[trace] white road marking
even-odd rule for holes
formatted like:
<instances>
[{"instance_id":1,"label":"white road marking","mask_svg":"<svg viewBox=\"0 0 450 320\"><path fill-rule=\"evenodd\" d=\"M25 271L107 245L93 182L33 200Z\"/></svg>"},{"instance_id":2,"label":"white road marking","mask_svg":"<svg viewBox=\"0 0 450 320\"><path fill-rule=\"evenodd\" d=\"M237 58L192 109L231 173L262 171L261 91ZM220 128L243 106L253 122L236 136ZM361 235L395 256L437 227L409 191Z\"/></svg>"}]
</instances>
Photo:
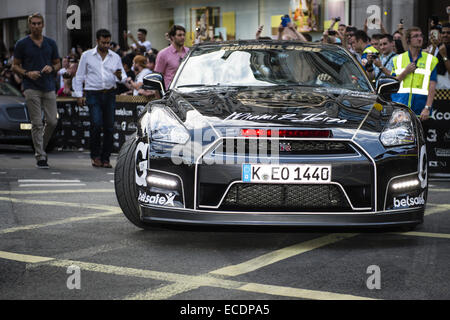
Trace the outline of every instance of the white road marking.
<instances>
[{"instance_id":1,"label":"white road marking","mask_svg":"<svg viewBox=\"0 0 450 320\"><path fill-rule=\"evenodd\" d=\"M82 181L78 180L68 180L50 179L20 179L19 178L18 183L79 183Z\"/></svg>"},{"instance_id":2,"label":"white road marking","mask_svg":"<svg viewBox=\"0 0 450 320\"><path fill-rule=\"evenodd\" d=\"M86 184L81 182L80 180L69 180L49 179L18 179L19 187L23 188L23 187L27 188L28 187L59 187L66 186L64 187L70 186L75 187L86 186Z\"/></svg>"},{"instance_id":3,"label":"white road marking","mask_svg":"<svg viewBox=\"0 0 450 320\"><path fill-rule=\"evenodd\" d=\"M73 187L78 186L86 186L86 184L82 183L57 183L59 184L52 183L54 184L50 183L47 184L43 183L41 184L20 184L19 187L57 187L66 186L64 187L71 186Z\"/></svg>"}]
</instances>

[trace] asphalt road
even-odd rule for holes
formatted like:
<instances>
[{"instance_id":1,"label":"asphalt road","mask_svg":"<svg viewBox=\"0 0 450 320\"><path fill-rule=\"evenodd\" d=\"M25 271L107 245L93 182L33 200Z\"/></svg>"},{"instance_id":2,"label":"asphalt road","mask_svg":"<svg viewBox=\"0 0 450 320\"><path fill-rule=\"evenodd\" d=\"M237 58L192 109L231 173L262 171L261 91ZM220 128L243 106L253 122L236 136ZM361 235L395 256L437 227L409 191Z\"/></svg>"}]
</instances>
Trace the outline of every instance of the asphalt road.
<instances>
[{"instance_id":1,"label":"asphalt road","mask_svg":"<svg viewBox=\"0 0 450 320\"><path fill-rule=\"evenodd\" d=\"M184 227L156 228L150 231L143 231L133 226L122 214L115 197L113 181L115 170L92 168L87 152L55 152L49 156L50 170L37 170L32 154L26 149L0 149L0 300L43 299L75 299L84 300L111 299L202 300L371 299L450 299L450 226L449 181L431 181L425 223L412 232L403 232L399 230L271 228L202 228Z\"/></svg>"}]
</instances>

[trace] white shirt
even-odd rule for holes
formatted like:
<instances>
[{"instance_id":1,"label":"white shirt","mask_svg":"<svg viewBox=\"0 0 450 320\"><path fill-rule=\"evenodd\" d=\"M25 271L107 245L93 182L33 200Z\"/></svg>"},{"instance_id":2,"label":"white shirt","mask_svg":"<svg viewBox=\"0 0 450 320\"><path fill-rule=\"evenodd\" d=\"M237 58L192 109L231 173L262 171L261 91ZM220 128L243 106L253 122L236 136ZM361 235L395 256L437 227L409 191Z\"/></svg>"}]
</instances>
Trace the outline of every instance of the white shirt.
<instances>
[{"instance_id":1,"label":"white shirt","mask_svg":"<svg viewBox=\"0 0 450 320\"><path fill-rule=\"evenodd\" d=\"M146 50L147 51L148 51L152 48L151 45L151 41L150 43L147 39L145 42L142 42L138 40L139 41L137 41L140 46L145 46ZM131 46L134 48L136 48L136 44L134 42Z\"/></svg>"},{"instance_id":2,"label":"white shirt","mask_svg":"<svg viewBox=\"0 0 450 320\"><path fill-rule=\"evenodd\" d=\"M152 73L151 69L145 68L136 76L135 82L136 84L143 83L144 79L145 76ZM135 96L139 95L138 90L134 90L133 93L134 97Z\"/></svg>"},{"instance_id":3,"label":"white shirt","mask_svg":"<svg viewBox=\"0 0 450 320\"><path fill-rule=\"evenodd\" d=\"M63 68L62 68L57 72L59 73L57 73L60 84L60 85L59 89L60 88L64 87L63 74L67 72L67 69Z\"/></svg>"},{"instance_id":4,"label":"white shirt","mask_svg":"<svg viewBox=\"0 0 450 320\"><path fill-rule=\"evenodd\" d=\"M73 97L83 97L83 83L85 84L84 91L90 91L106 90L116 88L116 82L126 83L127 76L122 64L121 58L117 54L110 50L103 61L96 48L87 51L82 54L75 78L73 80L73 88L74 90ZM122 78L120 82L114 73L119 69L122 71Z\"/></svg>"}]
</instances>

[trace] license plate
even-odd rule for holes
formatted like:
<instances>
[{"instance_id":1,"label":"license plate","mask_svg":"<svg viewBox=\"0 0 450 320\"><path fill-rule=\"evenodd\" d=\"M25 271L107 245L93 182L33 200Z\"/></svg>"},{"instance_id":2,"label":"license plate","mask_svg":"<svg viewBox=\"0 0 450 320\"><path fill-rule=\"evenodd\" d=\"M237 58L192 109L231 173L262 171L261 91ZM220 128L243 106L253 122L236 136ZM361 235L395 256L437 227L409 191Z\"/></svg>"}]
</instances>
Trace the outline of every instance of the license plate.
<instances>
[{"instance_id":1,"label":"license plate","mask_svg":"<svg viewBox=\"0 0 450 320\"><path fill-rule=\"evenodd\" d=\"M248 164L244 164L242 168L242 182L259 183L283 183L298 184L327 183L331 182L331 165L310 165L306 164L298 165L273 165L269 164L265 165Z\"/></svg>"},{"instance_id":2,"label":"license plate","mask_svg":"<svg viewBox=\"0 0 450 320\"><path fill-rule=\"evenodd\" d=\"M32 127L31 123L21 123L20 125L20 129L23 130L31 130L32 128Z\"/></svg>"}]
</instances>

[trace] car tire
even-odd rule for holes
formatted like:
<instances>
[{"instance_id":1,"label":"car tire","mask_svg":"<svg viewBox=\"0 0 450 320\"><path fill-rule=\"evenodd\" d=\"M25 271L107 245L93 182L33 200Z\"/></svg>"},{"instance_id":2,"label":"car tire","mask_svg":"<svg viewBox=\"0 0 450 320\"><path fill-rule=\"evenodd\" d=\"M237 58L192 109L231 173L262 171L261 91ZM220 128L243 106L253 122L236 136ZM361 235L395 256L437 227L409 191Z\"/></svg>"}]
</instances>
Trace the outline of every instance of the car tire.
<instances>
[{"instance_id":1,"label":"car tire","mask_svg":"<svg viewBox=\"0 0 450 320\"><path fill-rule=\"evenodd\" d=\"M114 176L115 192L119 205L127 219L136 226L143 229L152 229L154 225L150 223L143 222L140 217L140 212L137 201L137 191L135 181L135 165L136 140L133 138L126 141L119 152L115 169L115 178Z\"/></svg>"}]
</instances>

